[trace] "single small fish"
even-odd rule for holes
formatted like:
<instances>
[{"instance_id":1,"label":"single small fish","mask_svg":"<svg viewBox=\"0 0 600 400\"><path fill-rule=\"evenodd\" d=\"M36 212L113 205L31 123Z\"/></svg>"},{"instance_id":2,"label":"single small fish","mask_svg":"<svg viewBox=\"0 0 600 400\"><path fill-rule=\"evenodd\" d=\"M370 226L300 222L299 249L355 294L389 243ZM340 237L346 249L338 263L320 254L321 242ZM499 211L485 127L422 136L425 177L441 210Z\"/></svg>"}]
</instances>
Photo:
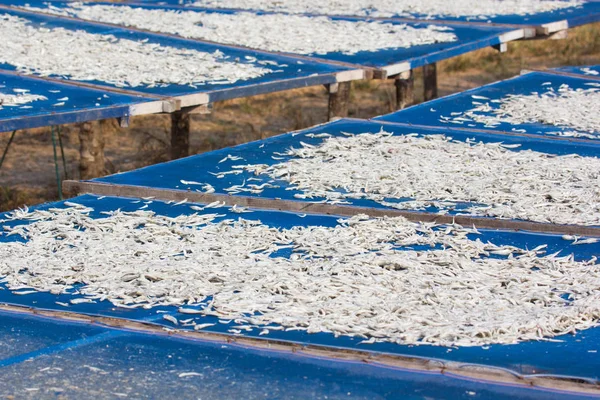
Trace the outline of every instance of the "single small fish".
<instances>
[{"instance_id":1,"label":"single small fish","mask_svg":"<svg viewBox=\"0 0 600 400\"><path fill-rule=\"evenodd\" d=\"M164 314L162 318L174 324L175 325L179 325L179 324L178 320L174 317L168 314Z\"/></svg>"}]
</instances>

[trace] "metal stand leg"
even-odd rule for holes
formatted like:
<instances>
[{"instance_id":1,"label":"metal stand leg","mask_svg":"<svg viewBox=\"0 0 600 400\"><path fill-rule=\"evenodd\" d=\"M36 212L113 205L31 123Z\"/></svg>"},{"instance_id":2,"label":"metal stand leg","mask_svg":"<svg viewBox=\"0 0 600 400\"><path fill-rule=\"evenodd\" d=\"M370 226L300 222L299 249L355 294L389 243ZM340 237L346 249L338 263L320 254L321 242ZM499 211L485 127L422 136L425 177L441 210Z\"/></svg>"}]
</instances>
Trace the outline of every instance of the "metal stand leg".
<instances>
[{"instance_id":1,"label":"metal stand leg","mask_svg":"<svg viewBox=\"0 0 600 400\"><path fill-rule=\"evenodd\" d=\"M63 144L62 141L62 135L61 131L60 126L56 126L61 155L63 165L64 175L64 179L68 179L68 174L67 170L66 161Z\"/></svg>"},{"instance_id":2,"label":"metal stand leg","mask_svg":"<svg viewBox=\"0 0 600 400\"><path fill-rule=\"evenodd\" d=\"M57 154L55 128L53 125L51 128L51 135L53 147L54 161L55 168L55 172L58 189L58 195L60 200L64 199L63 198L62 193L61 182L61 178L59 168L59 164Z\"/></svg>"},{"instance_id":3,"label":"metal stand leg","mask_svg":"<svg viewBox=\"0 0 600 400\"><path fill-rule=\"evenodd\" d=\"M17 131L15 131L17 130L13 131L11 135L4 151L1 159L0 160L0 169L2 166L8 151L11 144L12 143Z\"/></svg>"}]
</instances>

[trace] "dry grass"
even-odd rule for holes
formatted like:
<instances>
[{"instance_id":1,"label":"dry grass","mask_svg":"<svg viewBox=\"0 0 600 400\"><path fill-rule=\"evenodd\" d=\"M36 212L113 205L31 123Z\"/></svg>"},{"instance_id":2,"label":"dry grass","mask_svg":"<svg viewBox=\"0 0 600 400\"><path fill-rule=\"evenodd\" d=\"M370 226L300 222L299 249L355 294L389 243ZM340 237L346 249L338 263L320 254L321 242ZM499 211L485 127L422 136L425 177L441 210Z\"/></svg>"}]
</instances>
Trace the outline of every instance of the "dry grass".
<instances>
[{"instance_id":1,"label":"dry grass","mask_svg":"<svg viewBox=\"0 0 600 400\"><path fill-rule=\"evenodd\" d=\"M327 93L323 87L313 87L216 103L210 115L195 115L192 122L191 153L200 153L311 126L325 121L327 113ZM523 69L600 63L600 23L571 30L567 40L526 41L509 44L508 51L502 54L492 49L482 50L439 63L439 95L446 95L516 75ZM57 199L49 128L19 132L8 154L5 164L0 171L0 211ZM170 120L168 116L157 115L134 118L129 129L116 128L106 134L107 171L113 172L129 170L168 160ZM351 96L350 117L367 118L393 111L395 91L392 81L363 81L354 83ZM63 127L65 147L70 177L77 178L78 153L79 143L76 128ZM416 101L422 101L422 85L420 71L416 71ZM4 147L10 135L0 133L0 149Z\"/></svg>"},{"instance_id":2,"label":"dry grass","mask_svg":"<svg viewBox=\"0 0 600 400\"><path fill-rule=\"evenodd\" d=\"M456 57L440 63L441 72L450 76L459 75L475 70L480 71L479 75L475 74L474 78L487 82L503 79L516 75L523 69L548 68L570 65L577 65L596 64L600 62L600 24L596 23L573 29L568 32L568 38L564 40L533 40L510 43L506 53L500 53L491 49L486 49L466 55Z\"/></svg>"}]
</instances>

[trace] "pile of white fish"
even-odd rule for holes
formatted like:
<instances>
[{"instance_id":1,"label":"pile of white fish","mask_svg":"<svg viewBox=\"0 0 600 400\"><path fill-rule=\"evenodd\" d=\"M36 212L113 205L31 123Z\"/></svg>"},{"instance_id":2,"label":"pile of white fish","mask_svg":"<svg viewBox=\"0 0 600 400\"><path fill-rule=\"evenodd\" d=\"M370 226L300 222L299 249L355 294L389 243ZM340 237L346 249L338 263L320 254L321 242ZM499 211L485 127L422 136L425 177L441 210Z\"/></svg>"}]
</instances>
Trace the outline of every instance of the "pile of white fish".
<instances>
[{"instance_id":1,"label":"pile of white fish","mask_svg":"<svg viewBox=\"0 0 600 400\"><path fill-rule=\"evenodd\" d=\"M273 179L288 182L287 190L299 190L294 196L301 199L325 198L331 203L340 203L350 199L369 199L393 208L418 210L433 206L443 210L455 210L463 203L475 203L462 211L477 215L566 224L600 225L600 158L574 155L559 156L529 150L515 151L515 145L505 145L501 143L463 142L439 135L393 135L382 130L378 134L367 133L326 138L320 145L310 145L300 141L302 147L289 149L275 158L281 160L281 155L292 158L272 165L261 164L232 166L233 171L248 171L257 175L264 174Z\"/></svg>"},{"instance_id":2,"label":"pile of white fish","mask_svg":"<svg viewBox=\"0 0 600 400\"><path fill-rule=\"evenodd\" d=\"M263 15L245 12L235 13L219 13L154 9L124 6L74 4L66 8L50 6L42 9L30 8L31 9L76 17L83 19L136 27L153 31L175 34L189 38L195 38L228 44L240 45L264 50L304 54L325 54L335 52L353 54L363 51L375 51L388 48L405 48L442 42L451 42L456 40L456 36L447 27L430 26L417 28L404 24L394 24L375 21L351 21L333 20L327 17L314 17L280 14L269 14Z\"/></svg>"},{"instance_id":3,"label":"pile of white fish","mask_svg":"<svg viewBox=\"0 0 600 400\"><path fill-rule=\"evenodd\" d=\"M151 86L175 84L184 85L227 83L254 78L270 73L270 69L243 62L228 60L222 52L209 53L188 49L171 47L145 41L119 39L112 35L91 34L80 30L69 30L61 28L49 28L30 24L28 20L5 14L0 14L0 37L9 38L3 45L0 55L0 63L5 63L15 66L19 72L44 76L53 75L63 76L75 80L89 81L96 80L120 86Z\"/></svg>"},{"instance_id":4,"label":"pile of white fish","mask_svg":"<svg viewBox=\"0 0 600 400\"><path fill-rule=\"evenodd\" d=\"M68 291L76 284L84 284L77 291L91 301L108 300L119 306L185 305L180 312L191 314L194 306L211 296L211 300L194 313L215 316L241 324L240 329L288 327L294 329L360 337L370 342L383 341L410 344L421 343L464 346L547 338L594 326L600 314L600 274L595 258L584 262L575 261L572 256L543 255L545 245L529 250L506 245L498 245L467 237L480 232L458 226L437 227L409 222L402 218L369 219L363 215L340 221L336 227L314 226L279 229L246 219L214 221L216 214L191 214L171 218L144 211L129 212L113 211L96 220L87 216L93 209L67 202L68 208L56 208L45 211L18 210L10 218L29 223L5 229L5 235L21 235L26 241L0 242L0 274L9 288L23 294L32 289L57 293ZM291 255L283 256L277 251L289 251Z\"/></svg>"},{"instance_id":5,"label":"pile of white fish","mask_svg":"<svg viewBox=\"0 0 600 400\"><path fill-rule=\"evenodd\" d=\"M449 116L442 117L441 121L464 124L472 122L481 123L490 128L496 128L499 124L504 123L515 125L530 123L539 123L558 127L563 129L547 133L553 135L569 137L600 138L600 114L590 111L597 108L600 103L600 84L590 83L590 86L599 86L588 89L573 89L564 84L556 91L551 88L543 93L534 93L527 95L519 95L511 94L501 99L480 101L483 97L477 95L476 107L463 113L456 112Z\"/></svg>"},{"instance_id":6,"label":"pile of white fish","mask_svg":"<svg viewBox=\"0 0 600 400\"><path fill-rule=\"evenodd\" d=\"M457 1L435 0L424 0L418 1L408 0L269 0L197 0L194 5L204 7L228 8L277 11L293 13L309 13L331 15L368 15L380 17L423 15L431 17L471 17L477 19L483 19L500 15L526 15L559 10L567 8L580 6L583 2L579 0L463 0Z\"/></svg>"},{"instance_id":7,"label":"pile of white fish","mask_svg":"<svg viewBox=\"0 0 600 400\"><path fill-rule=\"evenodd\" d=\"M15 94L9 94L0 92L0 110L2 110L3 106L9 107L20 106L32 102L40 100L48 100L45 96L28 93L25 89Z\"/></svg>"}]
</instances>

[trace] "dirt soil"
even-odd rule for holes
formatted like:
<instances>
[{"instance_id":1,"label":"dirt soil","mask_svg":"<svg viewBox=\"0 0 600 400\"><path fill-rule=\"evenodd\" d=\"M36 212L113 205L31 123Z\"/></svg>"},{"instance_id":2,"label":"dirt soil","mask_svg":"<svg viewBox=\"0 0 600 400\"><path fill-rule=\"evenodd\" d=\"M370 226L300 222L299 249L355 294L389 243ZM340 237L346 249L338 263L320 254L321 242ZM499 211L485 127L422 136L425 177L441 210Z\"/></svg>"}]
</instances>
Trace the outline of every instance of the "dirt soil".
<instances>
[{"instance_id":1,"label":"dirt soil","mask_svg":"<svg viewBox=\"0 0 600 400\"><path fill-rule=\"evenodd\" d=\"M313 87L236 100L215 103L210 114L193 116L190 141L192 155L312 126L327 121L327 93L324 87ZM516 75L523 69L538 69L569 65L600 64L600 23L569 30L569 38L562 40L540 40L511 43L507 53L499 53L492 49L486 49L438 63L438 77L439 95L443 96ZM58 196L50 127L17 132L0 172L0 211L56 200ZM119 128L116 123L110 124L104 133L106 142L106 174L125 171L168 160L170 120L169 115L154 115L134 118L129 128ZM394 111L395 89L392 81L362 81L353 83L349 117L368 118ZM67 165L66 170L69 179L78 179L79 147L77 126L62 126L61 130ZM422 101L421 71L417 69L415 87L417 102ZM7 132L0 134L0 152L4 150L11 134ZM65 174L60 164L62 179Z\"/></svg>"}]
</instances>

